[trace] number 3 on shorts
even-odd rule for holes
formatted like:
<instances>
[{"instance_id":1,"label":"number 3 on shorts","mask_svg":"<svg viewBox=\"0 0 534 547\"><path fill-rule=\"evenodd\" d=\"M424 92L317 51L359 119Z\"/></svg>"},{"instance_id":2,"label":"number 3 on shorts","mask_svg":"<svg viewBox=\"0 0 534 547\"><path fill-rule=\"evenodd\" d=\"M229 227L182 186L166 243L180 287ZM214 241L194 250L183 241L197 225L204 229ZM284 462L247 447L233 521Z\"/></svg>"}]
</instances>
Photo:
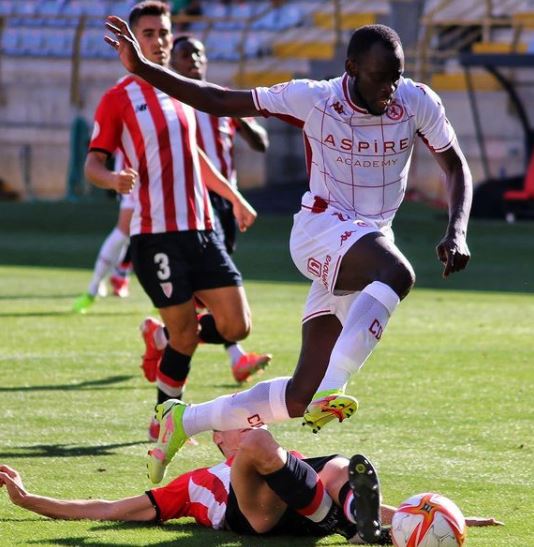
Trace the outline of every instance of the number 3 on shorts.
<instances>
[{"instance_id":1,"label":"number 3 on shorts","mask_svg":"<svg viewBox=\"0 0 534 547\"><path fill-rule=\"evenodd\" d=\"M168 255L164 253L158 253L154 255L154 262L158 265L159 269L157 272L157 276L159 280L163 281L169 279L171 274Z\"/></svg>"}]
</instances>

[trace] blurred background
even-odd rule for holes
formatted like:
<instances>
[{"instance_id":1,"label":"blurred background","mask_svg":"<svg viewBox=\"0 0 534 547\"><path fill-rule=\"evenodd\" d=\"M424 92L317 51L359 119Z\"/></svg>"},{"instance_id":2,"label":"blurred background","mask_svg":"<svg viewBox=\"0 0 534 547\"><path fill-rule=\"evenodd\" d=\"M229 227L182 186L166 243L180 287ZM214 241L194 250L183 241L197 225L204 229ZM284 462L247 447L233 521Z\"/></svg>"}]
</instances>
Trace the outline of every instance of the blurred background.
<instances>
[{"instance_id":1,"label":"blurred background","mask_svg":"<svg viewBox=\"0 0 534 547\"><path fill-rule=\"evenodd\" d=\"M534 199L534 165L529 188L528 166L534 141L529 115L534 106L534 0L175 0L171 3L176 34L192 33L205 42L209 59L208 79L221 85L246 88L303 77L321 79L339 75L343 72L346 44L355 26L377 22L390 25L399 32L406 51L406 75L429 84L440 94L470 165L477 188L474 215L502 217L512 221L519 215L529 217ZM23 200L92 199L99 193L83 179L83 165L95 107L103 92L124 73L114 51L103 41L105 15L112 13L127 18L133 0L0 0L0 199ZM265 206L271 209L297 208L290 191L301 192L306 183L301 131L272 118L262 121L270 133L271 147L266 155L253 152L237 141L236 157L241 188L265 193ZM408 198L441 206L446 202L440 171L421 141L414 152ZM521 199L506 199L506 191L513 189L523 192Z\"/></svg>"}]
</instances>

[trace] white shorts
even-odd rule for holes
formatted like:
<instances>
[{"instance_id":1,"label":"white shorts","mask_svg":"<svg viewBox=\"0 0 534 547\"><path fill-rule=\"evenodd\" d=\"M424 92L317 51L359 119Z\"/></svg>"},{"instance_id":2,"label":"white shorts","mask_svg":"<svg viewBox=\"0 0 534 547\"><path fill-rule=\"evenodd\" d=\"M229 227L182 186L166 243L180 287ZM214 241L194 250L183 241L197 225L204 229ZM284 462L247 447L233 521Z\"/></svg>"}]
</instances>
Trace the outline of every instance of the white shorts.
<instances>
[{"instance_id":1,"label":"white shorts","mask_svg":"<svg viewBox=\"0 0 534 547\"><path fill-rule=\"evenodd\" d=\"M325 315L335 315L339 320L343 327L344 326L349 309L354 300L360 293L360 291L340 296L335 296L326 289L320 281L314 281L311 285L305 304L302 321L304 323L314 318Z\"/></svg>"},{"instance_id":2,"label":"white shorts","mask_svg":"<svg viewBox=\"0 0 534 547\"><path fill-rule=\"evenodd\" d=\"M120 209L135 209L135 199L132 191L131 193L127 194L121 194L120 197Z\"/></svg>"},{"instance_id":3,"label":"white shorts","mask_svg":"<svg viewBox=\"0 0 534 547\"><path fill-rule=\"evenodd\" d=\"M351 247L362 237L370 233L381 231L377 225L367 220L356 219L341 211L329 206L322 212L314 212L309 208L305 206L295 215L290 238L290 251L293 261L299 270L304 276L313 281L319 281L333 295L342 258Z\"/></svg>"}]
</instances>

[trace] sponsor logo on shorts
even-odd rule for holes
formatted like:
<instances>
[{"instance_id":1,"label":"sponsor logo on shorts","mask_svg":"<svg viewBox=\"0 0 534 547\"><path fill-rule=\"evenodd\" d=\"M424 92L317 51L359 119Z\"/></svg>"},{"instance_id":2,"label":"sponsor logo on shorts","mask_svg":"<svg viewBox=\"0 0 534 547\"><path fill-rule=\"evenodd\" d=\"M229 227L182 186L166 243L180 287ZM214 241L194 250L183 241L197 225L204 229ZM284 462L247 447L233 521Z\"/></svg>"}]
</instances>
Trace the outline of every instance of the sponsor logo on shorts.
<instances>
[{"instance_id":1,"label":"sponsor logo on shorts","mask_svg":"<svg viewBox=\"0 0 534 547\"><path fill-rule=\"evenodd\" d=\"M378 320L379 319L374 319L369 328L369 332L378 340L380 340L383 332L383 328L381 324Z\"/></svg>"},{"instance_id":2,"label":"sponsor logo on shorts","mask_svg":"<svg viewBox=\"0 0 534 547\"><path fill-rule=\"evenodd\" d=\"M324 287L328 289L328 276L329 268L331 260L331 256L327 255L325 259L325 262L323 266L321 279L324 286Z\"/></svg>"},{"instance_id":3,"label":"sponsor logo on shorts","mask_svg":"<svg viewBox=\"0 0 534 547\"><path fill-rule=\"evenodd\" d=\"M170 298L173 292L173 287L172 283L168 282L164 282L159 284L163 292L167 298Z\"/></svg>"},{"instance_id":4,"label":"sponsor logo on shorts","mask_svg":"<svg viewBox=\"0 0 534 547\"><path fill-rule=\"evenodd\" d=\"M322 267L322 266L321 262L314 258L310 258L308 259L307 268L308 272L317 277L321 277Z\"/></svg>"},{"instance_id":5,"label":"sponsor logo on shorts","mask_svg":"<svg viewBox=\"0 0 534 547\"><path fill-rule=\"evenodd\" d=\"M340 237L340 247L342 246L344 242L348 240L355 232L356 231L345 231Z\"/></svg>"},{"instance_id":6,"label":"sponsor logo on shorts","mask_svg":"<svg viewBox=\"0 0 534 547\"><path fill-rule=\"evenodd\" d=\"M250 426L255 428L258 427L265 425L264 423L258 414L254 414L254 415L248 417L247 420Z\"/></svg>"},{"instance_id":7,"label":"sponsor logo on shorts","mask_svg":"<svg viewBox=\"0 0 534 547\"><path fill-rule=\"evenodd\" d=\"M367 227L370 225L365 222L361 220L357 220L353 223L360 227Z\"/></svg>"}]
</instances>

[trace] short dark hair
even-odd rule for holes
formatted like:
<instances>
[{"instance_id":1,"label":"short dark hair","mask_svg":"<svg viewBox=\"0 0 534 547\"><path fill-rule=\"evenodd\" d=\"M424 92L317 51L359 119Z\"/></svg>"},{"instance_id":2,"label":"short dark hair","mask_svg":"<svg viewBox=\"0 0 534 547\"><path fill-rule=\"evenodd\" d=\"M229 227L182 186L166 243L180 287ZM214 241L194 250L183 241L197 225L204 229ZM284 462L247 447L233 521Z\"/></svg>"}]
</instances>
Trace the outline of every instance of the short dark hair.
<instances>
[{"instance_id":1,"label":"short dark hair","mask_svg":"<svg viewBox=\"0 0 534 547\"><path fill-rule=\"evenodd\" d=\"M178 46L180 44L187 41L193 40L197 40L196 36L191 35L183 34L185 35L180 35L175 38L174 37L172 48L173 53L174 51Z\"/></svg>"},{"instance_id":2,"label":"short dark hair","mask_svg":"<svg viewBox=\"0 0 534 547\"><path fill-rule=\"evenodd\" d=\"M389 50L393 51L398 47L403 45L397 32L391 28L387 26L379 24L373 24L360 27L352 34L347 50L347 58L360 58L362 54L366 53L374 44L378 42L385 46Z\"/></svg>"},{"instance_id":3,"label":"short dark hair","mask_svg":"<svg viewBox=\"0 0 534 547\"><path fill-rule=\"evenodd\" d=\"M159 16L163 15L171 17L171 12L169 6L165 2L157 0L145 0L135 5L131 10L129 16L129 26L133 27L142 16L151 15Z\"/></svg>"}]
</instances>

